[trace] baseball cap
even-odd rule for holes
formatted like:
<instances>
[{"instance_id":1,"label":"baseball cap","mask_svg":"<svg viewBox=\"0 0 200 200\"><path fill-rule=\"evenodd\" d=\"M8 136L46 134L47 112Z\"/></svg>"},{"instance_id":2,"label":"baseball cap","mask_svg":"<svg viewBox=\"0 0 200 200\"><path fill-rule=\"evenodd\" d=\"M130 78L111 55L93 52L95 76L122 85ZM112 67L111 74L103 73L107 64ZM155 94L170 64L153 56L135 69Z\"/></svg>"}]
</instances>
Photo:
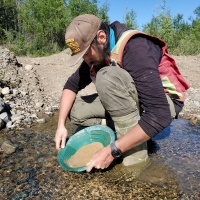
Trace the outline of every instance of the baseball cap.
<instances>
[{"instance_id":1,"label":"baseball cap","mask_svg":"<svg viewBox=\"0 0 200 200\"><path fill-rule=\"evenodd\" d=\"M65 35L65 39L66 43L71 50L73 52L67 61L67 66L72 66L78 63L82 58L84 54L85 54L96 35L101 25L101 20L97 17L95 15L89 14L84 14L76 17L72 20L67 29Z\"/></svg>"}]
</instances>

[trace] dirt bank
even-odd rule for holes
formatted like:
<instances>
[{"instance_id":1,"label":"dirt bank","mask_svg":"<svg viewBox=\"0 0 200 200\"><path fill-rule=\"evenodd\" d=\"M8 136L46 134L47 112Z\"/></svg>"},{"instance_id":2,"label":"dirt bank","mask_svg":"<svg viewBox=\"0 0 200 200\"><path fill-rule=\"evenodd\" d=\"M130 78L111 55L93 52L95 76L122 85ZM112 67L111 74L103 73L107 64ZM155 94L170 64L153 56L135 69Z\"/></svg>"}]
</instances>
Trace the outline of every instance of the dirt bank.
<instances>
[{"instance_id":1,"label":"dirt bank","mask_svg":"<svg viewBox=\"0 0 200 200\"><path fill-rule=\"evenodd\" d=\"M60 97L62 90L64 84L67 79L75 70L78 66L70 67L66 67L66 62L69 55L69 50L62 51L64 52L45 57L39 57L35 58L27 57L17 57L18 62L22 63L24 65L28 64L32 64L40 76L40 84L43 85L45 94L52 97L52 99L58 103L59 103ZM180 118L181 117L188 119L195 118L199 118L200 112L200 81L199 83L200 77L200 54L196 56L172 56L174 57L181 72L185 78L189 83L191 87L187 92L187 97L185 102L185 106L183 110L180 114ZM80 95L85 94L89 94L95 92L95 88L92 84L78 94Z\"/></svg>"}]
</instances>

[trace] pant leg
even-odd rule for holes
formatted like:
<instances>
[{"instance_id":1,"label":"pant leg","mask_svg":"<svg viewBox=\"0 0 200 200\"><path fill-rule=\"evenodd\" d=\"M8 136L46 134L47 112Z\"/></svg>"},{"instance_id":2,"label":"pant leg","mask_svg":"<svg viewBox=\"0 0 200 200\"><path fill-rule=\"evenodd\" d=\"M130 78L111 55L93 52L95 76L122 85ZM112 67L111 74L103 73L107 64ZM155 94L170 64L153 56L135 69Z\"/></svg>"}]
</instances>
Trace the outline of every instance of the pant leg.
<instances>
[{"instance_id":1,"label":"pant leg","mask_svg":"<svg viewBox=\"0 0 200 200\"><path fill-rule=\"evenodd\" d=\"M110 118L110 116L106 110L104 108L100 101L98 94L92 94L92 95L77 97L70 112L70 116L69 117L72 123L82 126L90 126L98 124L101 124L102 119Z\"/></svg>"},{"instance_id":2,"label":"pant leg","mask_svg":"<svg viewBox=\"0 0 200 200\"><path fill-rule=\"evenodd\" d=\"M116 132L118 138L122 137L125 134L134 126L137 124L140 118L138 94L133 80L129 73L123 69L116 66L110 66L101 69L97 74L96 83L96 88L102 103L105 108L109 113L111 117L114 122ZM144 163L144 167L148 164L148 160L147 143L145 143L131 149L123 154L123 164L126 166L134 165L138 163Z\"/></svg>"},{"instance_id":3,"label":"pant leg","mask_svg":"<svg viewBox=\"0 0 200 200\"><path fill-rule=\"evenodd\" d=\"M110 67L105 67L100 70L97 74L96 81L96 85L97 91L102 103L105 108L109 113L111 117L119 117L127 115L131 113L136 113L136 115L139 115L139 103L137 91L133 80L129 73L125 70L117 66L108 66Z\"/></svg>"},{"instance_id":4,"label":"pant leg","mask_svg":"<svg viewBox=\"0 0 200 200\"><path fill-rule=\"evenodd\" d=\"M125 70L117 66L108 66L110 67L105 67L98 71L96 79L96 86L98 94L102 103L104 107L108 112L114 122L116 132L118 138L122 137L126 133L135 125L137 124L140 118L139 109L139 103L137 91L133 80L129 73Z\"/></svg>"}]
</instances>

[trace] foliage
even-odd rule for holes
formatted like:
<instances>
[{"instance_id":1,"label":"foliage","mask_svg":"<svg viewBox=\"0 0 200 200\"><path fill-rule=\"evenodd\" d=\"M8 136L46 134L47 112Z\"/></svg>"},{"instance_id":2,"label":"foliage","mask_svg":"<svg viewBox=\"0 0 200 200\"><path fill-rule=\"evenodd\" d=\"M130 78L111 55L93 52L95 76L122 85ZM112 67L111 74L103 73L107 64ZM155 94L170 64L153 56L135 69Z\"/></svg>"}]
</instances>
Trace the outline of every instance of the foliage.
<instances>
[{"instance_id":1,"label":"foliage","mask_svg":"<svg viewBox=\"0 0 200 200\"><path fill-rule=\"evenodd\" d=\"M6 33L9 32L17 31L17 1L13 0L5 1L7 0L0 0L0 43L2 43L6 38Z\"/></svg>"},{"instance_id":2,"label":"foliage","mask_svg":"<svg viewBox=\"0 0 200 200\"><path fill-rule=\"evenodd\" d=\"M97 15L98 13L98 11L97 0L67 0L66 2L67 6L67 10L68 16L67 16L70 21L75 17L81 14L92 14Z\"/></svg>"},{"instance_id":3,"label":"foliage","mask_svg":"<svg viewBox=\"0 0 200 200\"><path fill-rule=\"evenodd\" d=\"M44 1L36 0L27 0L22 2L18 10L20 23L19 28L19 33L15 36L17 37L14 44L16 46L11 47L19 54L27 51L27 54L44 55L48 52L53 53L57 51L57 46L62 47L64 46L64 33L66 25L67 25L66 10L63 0L48 0ZM18 45L22 45L20 49ZM23 52L20 51L21 48Z\"/></svg>"},{"instance_id":4,"label":"foliage","mask_svg":"<svg viewBox=\"0 0 200 200\"><path fill-rule=\"evenodd\" d=\"M200 6L199 6L194 10L194 14L198 15L197 16L197 18L200 18Z\"/></svg>"},{"instance_id":5,"label":"foliage","mask_svg":"<svg viewBox=\"0 0 200 200\"><path fill-rule=\"evenodd\" d=\"M97 1L98 0L68 0L66 1L67 7L68 19L71 21L73 18L81 14L92 14L97 16L104 22L109 22L109 18L107 14L107 13L109 9L109 4L107 1L101 6L103 7L98 8Z\"/></svg>"},{"instance_id":6,"label":"foliage","mask_svg":"<svg viewBox=\"0 0 200 200\"><path fill-rule=\"evenodd\" d=\"M144 24L143 31L151 35L157 36L158 37L162 39L167 43L168 49L171 54L178 55L195 55L200 53L200 22L199 18L200 14L200 6L196 8L194 12L197 16L198 17L195 19L191 19L192 23L190 24L184 21L183 19L183 15L179 14L173 18L172 17L170 13L170 9L166 7L165 2L166 4L166 0L162 0L162 5L158 5L157 8L157 15L152 17L151 21L145 25Z\"/></svg>"},{"instance_id":7,"label":"foliage","mask_svg":"<svg viewBox=\"0 0 200 200\"><path fill-rule=\"evenodd\" d=\"M128 9L128 7L126 7L126 13L125 17L123 21L124 24L126 24L126 26L137 30L138 28L138 26L136 20L136 14L132 8L130 12Z\"/></svg>"},{"instance_id":8,"label":"foliage","mask_svg":"<svg viewBox=\"0 0 200 200\"><path fill-rule=\"evenodd\" d=\"M65 32L68 25L73 18L81 14L88 13L96 15L100 17L103 21L110 22L107 13L109 8L107 2L99 10L97 4L97 0L47 0L43 1L39 0L12 0L8 1L4 0L0 0L1 2L0 11L2 14L0 18L0 31L1 35L0 39L5 42L9 49L17 54L36 55L46 55L51 54L66 48L64 37Z\"/></svg>"},{"instance_id":9,"label":"foliage","mask_svg":"<svg viewBox=\"0 0 200 200\"><path fill-rule=\"evenodd\" d=\"M150 34L158 37L163 39L163 40L167 42L169 50L173 48L173 43L174 31L172 23L172 19L170 13L170 9L166 9L165 4L166 3L165 0L163 0L163 4L161 5L157 5L157 15L152 17L152 18L151 22L144 26L143 31Z\"/></svg>"},{"instance_id":10,"label":"foliage","mask_svg":"<svg viewBox=\"0 0 200 200\"><path fill-rule=\"evenodd\" d=\"M66 48L64 36L66 28L72 19L78 15L88 13L96 15L105 22L109 23L108 10L109 12L109 4L107 0L101 7L98 7L98 0L0 0L0 43L6 46L17 54L41 56L51 54ZM200 53L200 5L194 10L195 18L190 17L190 22L185 22L182 14L178 14L174 17L171 16L170 9L166 7L166 0L162 0L162 4L157 6L155 12L156 14L152 16L151 21L143 26L143 31L149 34L159 37L167 42L169 53L176 55L195 55ZM136 18L136 14L133 9L126 8L125 16L123 21L129 28L138 29Z\"/></svg>"},{"instance_id":11,"label":"foliage","mask_svg":"<svg viewBox=\"0 0 200 200\"><path fill-rule=\"evenodd\" d=\"M103 4L102 7L99 8L98 15L97 16L104 22L108 23L109 24L110 23L108 14L107 14L109 10L109 4L106 0L106 3Z\"/></svg>"}]
</instances>

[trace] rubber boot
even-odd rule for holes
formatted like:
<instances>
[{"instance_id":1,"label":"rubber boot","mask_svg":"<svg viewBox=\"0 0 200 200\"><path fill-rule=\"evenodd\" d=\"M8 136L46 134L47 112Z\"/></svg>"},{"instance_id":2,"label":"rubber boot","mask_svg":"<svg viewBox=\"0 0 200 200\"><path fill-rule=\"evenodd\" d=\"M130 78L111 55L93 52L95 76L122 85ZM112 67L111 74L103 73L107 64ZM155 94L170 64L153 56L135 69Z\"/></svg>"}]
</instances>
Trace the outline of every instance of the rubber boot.
<instances>
[{"instance_id":1,"label":"rubber boot","mask_svg":"<svg viewBox=\"0 0 200 200\"><path fill-rule=\"evenodd\" d=\"M131 149L123 154L123 162L124 166L128 166L148 161L149 159L148 160L147 142L144 143ZM133 126L137 124L140 117L138 113L137 112L121 117L113 117L113 120L115 125L115 129L117 134L117 138L119 138L121 137L129 131Z\"/></svg>"},{"instance_id":2,"label":"rubber boot","mask_svg":"<svg viewBox=\"0 0 200 200\"><path fill-rule=\"evenodd\" d=\"M148 157L147 147L147 143L146 142L136 147L131 149L123 154L123 160L118 163L118 161L115 161L106 172L103 177L105 177L107 182L111 182L120 180L131 181L139 176L141 172L147 168L150 164L150 160ZM114 117L113 120L115 124L116 134L117 132L117 138L121 137L129 131L133 126L137 124L140 117L136 114L132 113L131 114L121 117Z\"/></svg>"}]
</instances>

